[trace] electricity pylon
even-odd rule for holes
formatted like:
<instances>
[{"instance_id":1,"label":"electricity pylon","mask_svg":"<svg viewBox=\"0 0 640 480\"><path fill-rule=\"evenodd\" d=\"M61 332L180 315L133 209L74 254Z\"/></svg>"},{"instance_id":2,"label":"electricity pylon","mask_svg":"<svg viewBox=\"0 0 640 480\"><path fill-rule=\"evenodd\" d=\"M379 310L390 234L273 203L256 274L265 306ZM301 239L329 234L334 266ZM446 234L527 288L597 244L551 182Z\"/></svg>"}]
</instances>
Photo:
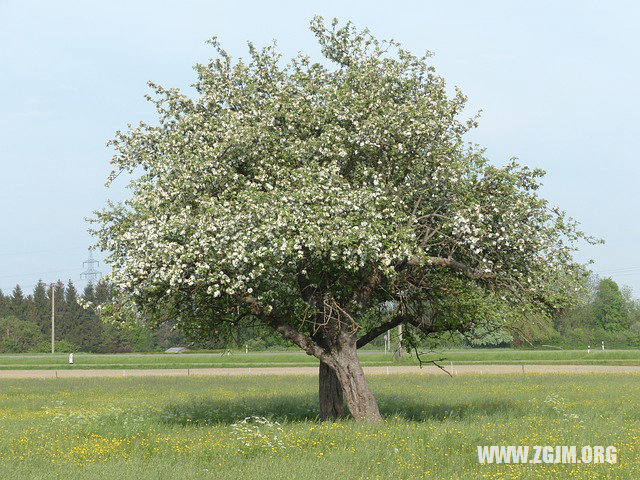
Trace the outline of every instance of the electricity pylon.
<instances>
[{"instance_id":1,"label":"electricity pylon","mask_svg":"<svg viewBox=\"0 0 640 480\"><path fill-rule=\"evenodd\" d=\"M100 280L102 273L94 267L99 266L99 262L93 258L93 250L89 248L89 259L83 262L83 268L86 268L84 272L81 273L81 278L87 279L89 284L93 284L95 280Z\"/></svg>"}]
</instances>

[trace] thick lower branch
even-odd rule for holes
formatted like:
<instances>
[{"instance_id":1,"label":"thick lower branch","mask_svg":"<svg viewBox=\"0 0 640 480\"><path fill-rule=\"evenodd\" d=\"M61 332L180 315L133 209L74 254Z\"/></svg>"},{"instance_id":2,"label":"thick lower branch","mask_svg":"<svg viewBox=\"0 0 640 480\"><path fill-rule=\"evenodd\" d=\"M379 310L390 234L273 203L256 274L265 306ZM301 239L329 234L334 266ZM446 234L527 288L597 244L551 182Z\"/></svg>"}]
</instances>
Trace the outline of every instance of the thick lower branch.
<instances>
[{"instance_id":1,"label":"thick lower branch","mask_svg":"<svg viewBox=\"0 0 640 480\"><path fill-rule=\"evenodd\" d=\"M357 340L356 348L360 348L366 345L379 336L383 334L392 328L397 326L406 320L405 315L398 315L389 321L375 327L370 330Z\"/></svg>"},{"instance_id":2,"label":"thick lower branch","mask_svg":"<svg viewBox=\"0 0 640 480\"><path fill-rule=\"evenodd\" d=\"M254 297L250 295L245 295L239 297L249 309L253 315L259 318L265 323L273 328L285 338L291 341L302 349L308 354L326 362L331 365L333 364L332 360L322 348L310 338L301 333L275 313L272 311L267 311L263 305Z\"/></svg>"}]
</instances>

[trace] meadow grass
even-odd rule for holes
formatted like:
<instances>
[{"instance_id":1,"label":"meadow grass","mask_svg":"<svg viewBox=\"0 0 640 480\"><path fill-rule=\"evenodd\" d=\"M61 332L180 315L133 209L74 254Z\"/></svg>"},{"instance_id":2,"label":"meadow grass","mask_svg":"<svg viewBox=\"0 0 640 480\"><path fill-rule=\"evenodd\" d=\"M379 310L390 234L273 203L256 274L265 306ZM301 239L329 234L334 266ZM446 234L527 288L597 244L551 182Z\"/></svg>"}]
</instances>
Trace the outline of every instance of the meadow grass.
<instances>
[{"instance_id":1,"label":"meadow grass","mask_svg":"<svg viewBox=\"0 0 640 480\"><path fill-rule=\"evenodd\" d=\"M260 367L290 367L313 366L318 364L318 360L300 351L288 351L286 352L233 352L230 356L218 353L166 354L75 354L74 365L68 365L68 354L54 354L0 355L0 370L15 369L106 369L195 368L224 367L233 368ZM468 350L440 350L422 355L424 360L439 359L446 363L451 362L459 364L551 364L620 365L640 365L640 350L594 350L589 353L584 350L466 349ZM415 355L405 354L400 360L394 359L393 354L374 351L364 351L360 353L361 364L367 366L406 365L418 365Z\"/></svg>"},{"instance_id":2,"label":"meadow grass","mask_svg":"<svg viewBox=\"0 0 640 480\"><path fill-rule=\"evenodd\" d=\"M316 379L304 376L250 377L172 377L0 380L0 478L23 479L173 479L177 477L195 479L477 479L640 479L640 375L567 375L460 375L453 377L421 375L371 376L369 380L386 422L377 424L351 422L323 423L317 421ZM619 453L616 465L478 465L476 445L615 445Z\"/></svg>"}]
</instances>

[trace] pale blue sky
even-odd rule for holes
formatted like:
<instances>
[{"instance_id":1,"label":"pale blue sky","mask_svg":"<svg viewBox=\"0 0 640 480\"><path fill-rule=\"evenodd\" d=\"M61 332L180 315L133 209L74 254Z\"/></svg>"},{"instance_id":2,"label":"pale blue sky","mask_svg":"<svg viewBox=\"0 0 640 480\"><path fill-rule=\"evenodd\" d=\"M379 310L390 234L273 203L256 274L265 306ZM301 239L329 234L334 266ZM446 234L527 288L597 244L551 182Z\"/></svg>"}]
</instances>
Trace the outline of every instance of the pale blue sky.
<instances>
[{"instance_id":1,"label":"pale blue sky","mask_svg":"<svg viewBox=\"0 0 640 480\"><path fill-rule=\"evenodd\" d=\"M105 190L110 153L105 144L115 130L142 119L152 120L152 110L144 99L147 79L168 86L186 87L194 80L193 64L207 60L211 53L205 41L215 34L233 55L246 55L246 40L262 45L276 38L282 51L289 56L300 50L315 54L319 51L307 26L314 14L349 20L381 37L396 39L413 52L434 51L437 71L469 96L470 111L483 109L480 126L469 139L487 147L489 156L499 165L514 155L527 164L548 170L543 194L580 221L586 231L607 240L604 246L582 248L578 258L596 260L594 270L640 292L640 251L636 248L640 227L637 221L640 195L636 187L640 171L636 144L640 131L638 87L640 83L640 6L637 2L395 1L310 2L170 1L24 1L0 0L0 287L6 294L18 282L30 289L38 278L78 281L90 239L84 219L108 199L124 197L123 181Z\"/></svg>"}]
</instances>

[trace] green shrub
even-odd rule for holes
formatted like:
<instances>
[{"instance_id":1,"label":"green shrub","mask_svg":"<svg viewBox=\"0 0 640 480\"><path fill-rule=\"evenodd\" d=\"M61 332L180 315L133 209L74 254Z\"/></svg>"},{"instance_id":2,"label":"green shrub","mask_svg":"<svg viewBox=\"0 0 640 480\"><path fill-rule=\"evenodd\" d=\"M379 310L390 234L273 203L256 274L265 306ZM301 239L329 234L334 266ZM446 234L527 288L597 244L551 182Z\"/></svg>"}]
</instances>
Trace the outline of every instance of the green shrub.
<instances>
[{"instance_id":1,"label":"green shrub","mask_svg":"<svg viewBox=\"0 0 640 480\"><path fill-rule=\"evenodd\" d=\"M0 352L7 353L17 353L29 351L37 345L43 338L40 327L34 323L12 317L0 318Z\"/></svg>"}]
</instances>

